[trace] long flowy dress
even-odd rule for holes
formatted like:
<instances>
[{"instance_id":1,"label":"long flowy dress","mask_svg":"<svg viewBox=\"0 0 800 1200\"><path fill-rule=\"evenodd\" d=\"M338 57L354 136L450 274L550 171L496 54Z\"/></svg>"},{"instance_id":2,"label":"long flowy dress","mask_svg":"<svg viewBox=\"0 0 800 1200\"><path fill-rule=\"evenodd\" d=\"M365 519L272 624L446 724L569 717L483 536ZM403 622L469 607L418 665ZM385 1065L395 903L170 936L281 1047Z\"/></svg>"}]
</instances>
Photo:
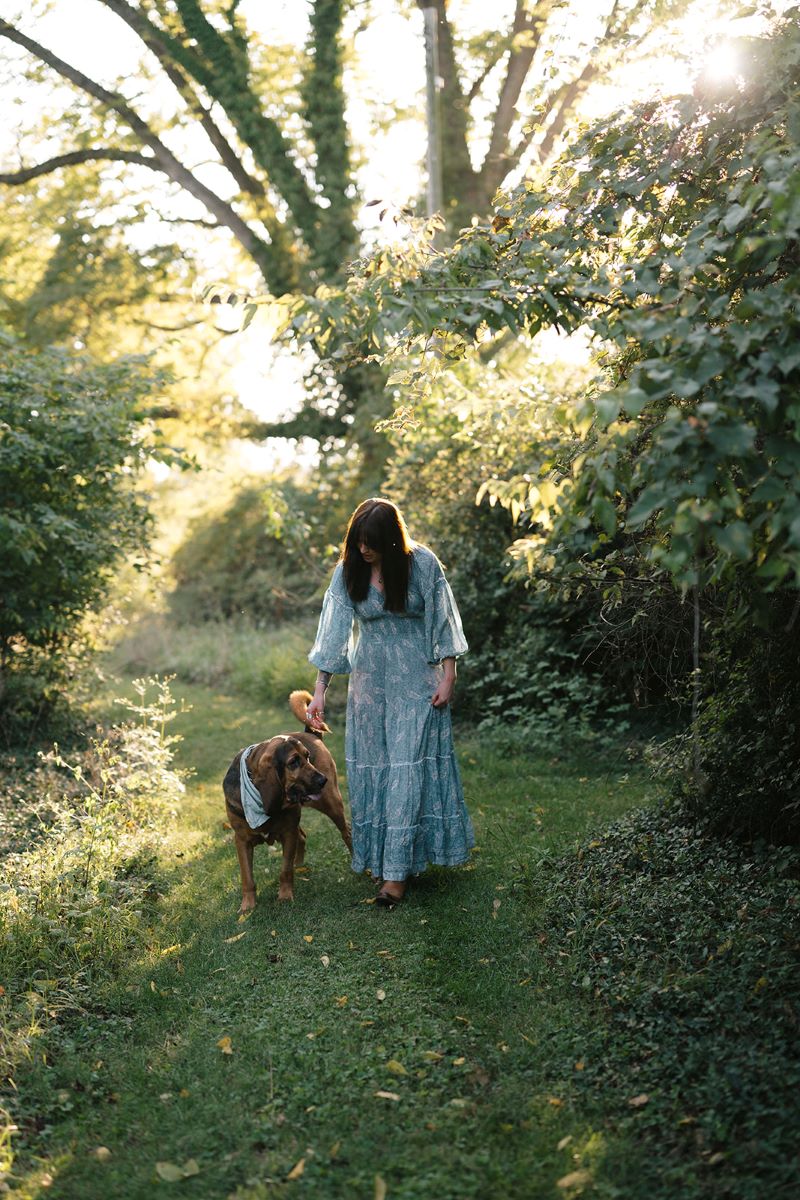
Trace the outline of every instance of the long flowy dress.
<instances>
[{"instance_id":1,"label":"long flowy dress","mask_svg":"<svg viewBox=\"0 0 800 1200\"><path fill-rule=\"evenodd\" d=\"M432 864L451 866L465 863L474 844L473 828L465 803L454 750L449 706L435 707L430 703L443 673L442 659L462 655L468 649L455 600L438 558L426 546L413 546L406 612L395 613L385 610L383 593L371 586L365 600L354 603L347 592L341 563L337 565L324 599L317 636L308 658L317 668L335 674L350 674L346 726L346 765L352 824L353 868L389 880L402 880Z\"/></svg>"}]
</instances>

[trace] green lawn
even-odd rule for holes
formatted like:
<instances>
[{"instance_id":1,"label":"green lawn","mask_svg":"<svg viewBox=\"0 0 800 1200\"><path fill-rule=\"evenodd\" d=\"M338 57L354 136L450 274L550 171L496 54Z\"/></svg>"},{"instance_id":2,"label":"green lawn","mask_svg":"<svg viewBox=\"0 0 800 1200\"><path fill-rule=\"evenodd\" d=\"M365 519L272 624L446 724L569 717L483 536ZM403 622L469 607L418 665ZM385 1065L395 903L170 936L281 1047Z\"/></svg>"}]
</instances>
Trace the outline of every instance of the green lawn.
<instances>
[{"instance_id":1,"label":"green lawn","mask_svg":"<svg viewBox=\"0 0 800 1200\"><path fill-rule=\"evenodd\" d=\"M193 706L177 719L180 763L194 771L176 823L163 842L158 886L161 892L145 949L112 984L98 987L97 1003L43 1044L49 1049L22 1074L29 1110L38 1113L37 1134L17 1145L13 1196L132 1200L157 1194L250 1200L274 1196L389 1198L549 1197L578 1194L593 1177L597 1194L637 1196L622 1154L606 1144L601 1111L592 1100L575 1100L575 1031L595 1020L583 995L544 967L542 939L529 887L540 859L645 800L645 783L621 761L613 765L496 753L490 742L462 735L458 742L467 802L475 820L478 848L465 870L432 870L413 884L405 904L390 913L373 907L370 880L352 874L337 831L323 816L307 814L308 857L291 906L277 904L278 853L262 848L255 854L260 903L248 921L238 921L238 871L230 832L225 829L220 780L235 750L270 733L293 728L288 710L268 710L203 688L184 685L174 690ZM190 1174L172 1183L159 1178L156 1163L186 1167ZM328 741L339 762L344 761L341 727ZM604 1164L611 1149L616 1167L604 1185Z\"/></svg>"}]
</instances>

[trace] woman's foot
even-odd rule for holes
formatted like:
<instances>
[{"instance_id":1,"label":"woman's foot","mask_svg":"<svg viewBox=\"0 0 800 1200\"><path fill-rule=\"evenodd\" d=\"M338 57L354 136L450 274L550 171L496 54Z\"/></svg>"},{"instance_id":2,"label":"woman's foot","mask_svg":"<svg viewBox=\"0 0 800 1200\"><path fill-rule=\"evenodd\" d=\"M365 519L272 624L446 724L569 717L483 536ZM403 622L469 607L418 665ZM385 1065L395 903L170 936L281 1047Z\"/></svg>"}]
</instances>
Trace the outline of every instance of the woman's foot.
<instances>
[{"instance_id":1,"label":"woman's foot","mask_svg":"<svg viewBox=\"0 0 800 1200\"><path fill-rule=\"evenodd\" d=\"M406 890L406 881L390 881L383 881L375 902L378 906L391 907L402 901Z\"/></svg>"}]
</instances>

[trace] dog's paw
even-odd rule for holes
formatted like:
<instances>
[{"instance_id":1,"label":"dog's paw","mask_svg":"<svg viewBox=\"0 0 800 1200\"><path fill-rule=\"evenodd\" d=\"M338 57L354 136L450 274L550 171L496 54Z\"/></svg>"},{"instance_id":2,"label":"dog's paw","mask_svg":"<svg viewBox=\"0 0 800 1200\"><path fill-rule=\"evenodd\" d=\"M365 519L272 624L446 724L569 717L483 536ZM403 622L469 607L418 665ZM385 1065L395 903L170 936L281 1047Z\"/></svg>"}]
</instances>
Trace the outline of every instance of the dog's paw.
<instances>
[{"instance_id":1,"label":"dog's paw","mask_svg":"<svg viewBox=\"0 0 800 1200\"><path fill-rule=\"evenodd\" d=\"M278 901L294 901L294 895L291 888L281 887L278 894Z\"/></svg>"},{"instance_id":2,"label":"dog's paw","mask_svg":"<svg viewBox=\"0 0 800 1200\"><path fill-rule=\"evenodd\" d=\"M242 914L252 911L256 905L256 898L255 893L250 893L243 895L239 912Z\"/></svg>"}]
</instances>

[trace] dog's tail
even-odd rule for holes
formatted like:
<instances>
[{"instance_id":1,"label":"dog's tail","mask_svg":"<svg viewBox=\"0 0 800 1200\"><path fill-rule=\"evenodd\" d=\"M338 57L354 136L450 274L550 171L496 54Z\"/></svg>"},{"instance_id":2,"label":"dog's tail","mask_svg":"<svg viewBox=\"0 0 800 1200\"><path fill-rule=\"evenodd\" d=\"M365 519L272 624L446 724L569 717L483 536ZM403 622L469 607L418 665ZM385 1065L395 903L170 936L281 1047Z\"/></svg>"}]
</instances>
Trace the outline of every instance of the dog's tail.
<instances>
[{"instance_id":1,"label":"dog's tail","mask_svg":"<svg viewBox=\"0 0 800 1200\"><path fill-rule=\"evenodd\" d=\"M299 721L305 725L305 731L322 737L323 734L331 732L329 727L321 719L313 726L306 717L306 710L313 697L307 690L294 690L289 697L289 705L292 712Z\"/></svg>"}]
</instances>

